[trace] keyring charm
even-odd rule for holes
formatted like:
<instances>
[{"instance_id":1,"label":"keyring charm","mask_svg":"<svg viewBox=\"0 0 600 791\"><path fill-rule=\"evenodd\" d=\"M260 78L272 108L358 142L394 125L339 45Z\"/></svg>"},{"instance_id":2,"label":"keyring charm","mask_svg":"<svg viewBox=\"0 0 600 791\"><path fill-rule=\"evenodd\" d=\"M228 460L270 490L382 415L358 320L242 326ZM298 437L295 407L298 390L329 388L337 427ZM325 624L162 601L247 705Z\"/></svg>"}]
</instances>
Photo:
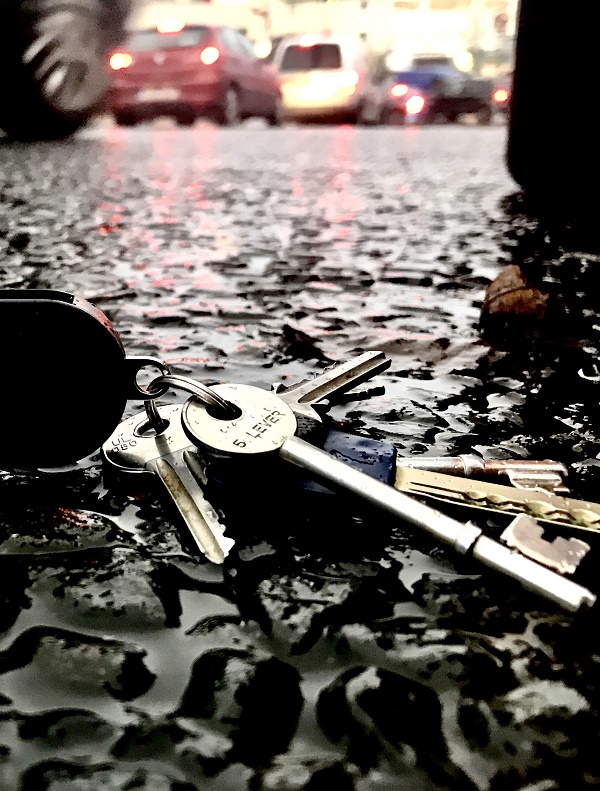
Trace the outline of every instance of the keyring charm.
<instances>
[{"instance_id":1,"label":"keyring charm","mask_svg":"<svg viewBox=\"0 0 600 791\"><path fill-rule=\"evenodd\" d=\"M163 388L167 387L171 387L183 390L193 395L205 404L223 412L223 418L233 414L237 414L238 410L234 405L207 386L186 377L171 374L158 376L149 384L148 393L153 394L155 387L162 388L157 392L157 396L161 395L165 392ZM149 419L155 426L154 417L148 414ZM158 420L161 419L157 414Z\"/></svg>"}]
</instances>

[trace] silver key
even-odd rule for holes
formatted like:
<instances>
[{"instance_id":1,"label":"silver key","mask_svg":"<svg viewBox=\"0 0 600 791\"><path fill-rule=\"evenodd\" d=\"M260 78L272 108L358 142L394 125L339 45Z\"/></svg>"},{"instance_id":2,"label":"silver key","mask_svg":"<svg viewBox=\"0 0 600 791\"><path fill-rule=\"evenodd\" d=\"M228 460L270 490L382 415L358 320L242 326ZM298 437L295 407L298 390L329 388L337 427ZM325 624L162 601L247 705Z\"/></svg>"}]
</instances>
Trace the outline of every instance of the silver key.
<instances>
[{"instance_id":1,"label":"silver key","mask_svg":"<svg viewBox=\"0 0 600 791\"><path fill-rule=\"evenodd\" d=\"M197 455L197 449L190 441L183 430L181 422L182 404L158 407L158 415L169 423L158 435L145 436L148 420L145 414L136 415L122 422L102 447L104 459L114 468L124 474L156 474L169 494L188 528L198 549L213 563L222 563L235 542L224 535L224 527L215 511L205 497L200 483L206 483L203 467Z\"/></svg>"},{"instance_id":2,"label":"silver key","mask_svg":"<svg viewBox=\"0 0 600 791\"><path fill-rule=\"evenodd\" d=\"M193 399L187 401L182 410L182 421L185 432L198 447L212 454L223 456L246 456L251 459L276 453L283 459L307 471L316 479L360 496L375 505L425 530L463 554L470 554L484 563L518 580L527 587L571 611L592 605L596 598L590 591L517 552L483 535L481 530L470 522L461 523L340 461L294 435L298 425L292 409L276 394L246 385L217 385L214 390L238 407L239 415L232 419L222 420L209 414L203 404Z\"/></svg>"},{"instance_id":3,"label":"silver key","mask_svg":"<svg viewBox=\"0 0 600 791\"><path fill-rule=\"evenodd\" d=\"M391 363L391 359L387 358L383 352L373 351L368 351L349 361L337 364L327 369L312 379L304 381L286 388L280 385L274 387L274 391L293 411L298 421L307 420L321 422L321 416L314 406L325 399L344 393L350 390L388 368Z\"/></svg>"}]
</instances>

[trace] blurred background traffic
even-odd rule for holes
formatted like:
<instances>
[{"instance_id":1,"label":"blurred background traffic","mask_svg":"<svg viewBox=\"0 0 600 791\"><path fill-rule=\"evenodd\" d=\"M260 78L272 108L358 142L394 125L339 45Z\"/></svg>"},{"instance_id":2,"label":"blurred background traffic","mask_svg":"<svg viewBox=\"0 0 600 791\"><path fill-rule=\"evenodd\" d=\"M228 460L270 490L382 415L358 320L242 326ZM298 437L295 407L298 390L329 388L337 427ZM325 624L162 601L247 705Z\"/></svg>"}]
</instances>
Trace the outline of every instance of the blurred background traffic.
<instances>
[{"instance_id":1,"label":"blurred background traffic","mask_svg":"<svg viewBox=\"0 0 600 791\"><path fill-rule=\"evenodd\" d=\"M139 2L132 10L128 24L130 33L109 60L113 74L108 109L117 122L128 125L166 114L187 125L204 116L229 126L251 116L262 116L273 126L286 121L323 121L367 124L453 122L472 116L477 123L486 124L503 117L508 103L516 5L508 0L414 0L407 2L372 0L331 0L327 2L271 0L215 0L208 2L151 3Z\"/></svg>"},{"instance_id":2,"label":"blurred background traffic","mask_svg":"<svg viewBox=\"0 0 600 791\"><path fill-rule=\"evenodd\" d=\"M252 117L262 117L272 126L291 121L372 124L471 122L484 125L504 120L510 100L517 0L222 0L207 2L150 2L138 0L79 0L24 3L10 0L2 58L17 78L0 113L0 127L13 138L62 138L92 120L128 126L165 117L185 126L204 118L222 125L234 125Z\"/></svg>"}]
</instances>

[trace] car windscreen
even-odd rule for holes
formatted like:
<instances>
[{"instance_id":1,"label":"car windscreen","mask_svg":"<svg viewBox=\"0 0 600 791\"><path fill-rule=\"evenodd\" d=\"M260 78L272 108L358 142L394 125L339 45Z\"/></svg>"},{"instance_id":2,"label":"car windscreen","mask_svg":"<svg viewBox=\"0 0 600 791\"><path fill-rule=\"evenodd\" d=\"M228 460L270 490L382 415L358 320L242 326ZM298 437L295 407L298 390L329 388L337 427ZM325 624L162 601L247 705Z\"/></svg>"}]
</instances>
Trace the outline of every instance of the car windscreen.
<instances>
[{"instance_id":1,"label":"car windscreen","mask_svg":"<svg viewBox=\"0 0 600 791\"><path fill-rule=\"evenodd\" d=\"M399 72L394 75L394 79L399 83L403 83L418 90L429 90L438 85L441 78L439 73L435 72L416 71L414 72Z\"/></svg>"},{"instance_id":2,"label":"car windscreen","mask_svg":"<svg viewBox=\"0 0 600 791\"><path fill-rule=\"evenodd\" d=\"M290 45L286 47L281 61L280 70L284 72L303 71L319 69L336 69L341 68L342 64L341 53L339 45L332 43L323 43L310 46Z\"/></svg>"},{"instance_id":3,"label":"car windscreen","mask_svg":"<svg viewBox=\"0 0 600 791\"><path fill-rule=\"evenodd\" d=\"M133 52L174 49L197 46L201 44L206 37L208 30L206 27L189 27L177 32L171 33L161 33L154 30L140 31L131 35L127 43L128 49Z\"/></svg>"}]
</instances>

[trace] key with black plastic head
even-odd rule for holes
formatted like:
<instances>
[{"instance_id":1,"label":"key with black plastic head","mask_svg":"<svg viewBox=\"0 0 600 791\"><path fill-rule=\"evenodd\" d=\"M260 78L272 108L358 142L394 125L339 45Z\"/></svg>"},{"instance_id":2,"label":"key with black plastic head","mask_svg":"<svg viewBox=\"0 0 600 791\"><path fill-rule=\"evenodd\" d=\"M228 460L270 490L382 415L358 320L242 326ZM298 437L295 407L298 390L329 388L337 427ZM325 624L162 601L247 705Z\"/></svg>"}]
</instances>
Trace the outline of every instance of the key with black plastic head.
<instances>
[{"instance_id":1,"label":"key with black plastic head","mask_svg":"<svg viewBox=\"0 0 600 791\"><path fill-rule=\"evenodd\" d=\"M3 440L0 444L0 468L11 470L26 470L68 466L97 451L121 420L128 399L147 399L151 397L136 383L139 370L147 365L168 374L168 367L158 359L143 357L127 357L117 332L105 314L82 298L64 292L47 290L0 290L0 334L4 375L0 394Z\"/></svg>"}]
</instances>

